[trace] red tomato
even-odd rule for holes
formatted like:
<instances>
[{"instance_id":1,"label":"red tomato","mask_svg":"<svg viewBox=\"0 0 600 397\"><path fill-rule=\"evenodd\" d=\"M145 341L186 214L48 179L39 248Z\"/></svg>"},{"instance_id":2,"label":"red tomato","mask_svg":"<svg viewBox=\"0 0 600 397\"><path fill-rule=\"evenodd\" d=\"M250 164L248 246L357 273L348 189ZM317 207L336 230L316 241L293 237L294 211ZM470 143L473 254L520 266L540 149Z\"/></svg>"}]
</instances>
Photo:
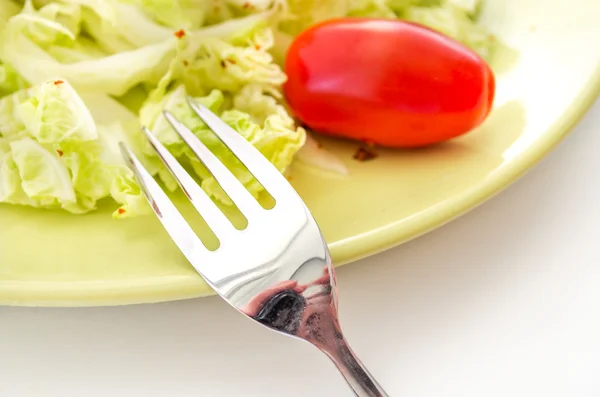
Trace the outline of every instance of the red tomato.
<instances>
[{"instance_id":1,"label":"red tomato","mask_svg":"<svg viewBox=\"0 0 600 397\"><path fill-rule=\"evenodd\" d=\"M494 75L487 63L473 51L452 39L422 26L396 20L352 19L329 21L308 29L297 37L289 49L285 66L288 80L284 87L286 97L296 116L311 129L331 135L360 140L391 147L414 147L427 145L450 139L465 133L482 123L491 110L495 88Z\"/></svg>"}]
</instances>

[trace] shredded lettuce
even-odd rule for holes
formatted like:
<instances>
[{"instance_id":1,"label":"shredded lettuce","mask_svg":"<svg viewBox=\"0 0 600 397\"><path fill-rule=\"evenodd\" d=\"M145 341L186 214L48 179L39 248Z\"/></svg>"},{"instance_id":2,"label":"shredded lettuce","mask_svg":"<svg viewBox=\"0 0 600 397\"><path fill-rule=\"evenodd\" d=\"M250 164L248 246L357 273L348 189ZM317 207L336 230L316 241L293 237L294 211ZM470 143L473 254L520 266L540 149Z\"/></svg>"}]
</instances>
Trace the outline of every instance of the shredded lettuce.
<instances>
[{"instance_id":1,"label":"shredded lettuce","mask_svg":"<svg viewBox=\"0 0 600 397\"><path fill-rule=\"evenodd\" d=\"M0 100L0 126L2 133L0 140L1 165L0 182L0 202L44 208L61 208L73 213L84 213L95 209L99 200L110 197L122 205L114 214L119 217L147 212L147 207L130 170L126 167L115 146L120 140L131 141L120 124L108 125L97 125L83 101L69 83L61 79L53 79L31 89L17 92Z\"/></svg>"},{"instance_id":2,"label":"shredded lettuce","mask_svg":"<svg viewBox=\"0 0 600 397\"><path fill-rule=\"evenodd\" d=\"M40 143L58 143L71 140L82 141L93 140L97 138L96 126L92 117L84 103L71 86L62 80L58 79L43 84L34 88L30 97L16 107L17 119L22 121L26 130Z\"/></svg>"},{"instance_id":3,"label":"shredded lettuce","mask_svg":"<svg viewBox=\"0 0 600 397\"><path fill-rule=\"evenodd\" d=\"M262 187L188 106L188 96L208 107L259 150L283 173L288 172L294 159L317 169L340 174L348 173L342 161L323 149L296 124L286 106L280 89L286 78L281 67L288 47L298 33L315 23L337 17L369 17L401 19L423 24L449 35L489 58L493 49L493 38L476 23L481 0L8 0L0 0L0 203L64 210L79 215L94 210L100 201L108 199L115 202L114 218L134 217L150 211L131 171L125 165L118 147L119 142L126 142L148 169L169 190L175 190L177 185L138 129L144 124L198 179L202 186L215 201L228 204L229 200L217 183L165 120L162 111L168 110L185 123L236 176L256 198L260 196Z\"/></svg>"}]
</instances>

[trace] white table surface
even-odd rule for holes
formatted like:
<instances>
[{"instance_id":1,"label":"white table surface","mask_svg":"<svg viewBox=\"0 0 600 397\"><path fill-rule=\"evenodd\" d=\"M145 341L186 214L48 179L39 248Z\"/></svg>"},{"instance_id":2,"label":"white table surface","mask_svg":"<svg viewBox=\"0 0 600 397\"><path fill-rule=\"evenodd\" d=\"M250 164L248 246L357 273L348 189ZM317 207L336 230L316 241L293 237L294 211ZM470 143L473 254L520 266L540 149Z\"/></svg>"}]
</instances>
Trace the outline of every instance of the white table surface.
<instances>
[{"instance_id":1,"label":"white table surface","mask_svg":"<svg viewBox=\"0 0 600 397\"><path fill-rule=\"evenodd\" d=\"M392 396L443 397L600 397L600 125L600 101L574 133L537 167L505 192L451 224L403 246L339 270L342 324L356 351ZM75 309L0 308L0 397L201 397L224 396L264 397L351 396L332 365L310 346L269 332L247 321L218 299L212 298L170 303L113 308Z\"/></svg>"}]
</instances>

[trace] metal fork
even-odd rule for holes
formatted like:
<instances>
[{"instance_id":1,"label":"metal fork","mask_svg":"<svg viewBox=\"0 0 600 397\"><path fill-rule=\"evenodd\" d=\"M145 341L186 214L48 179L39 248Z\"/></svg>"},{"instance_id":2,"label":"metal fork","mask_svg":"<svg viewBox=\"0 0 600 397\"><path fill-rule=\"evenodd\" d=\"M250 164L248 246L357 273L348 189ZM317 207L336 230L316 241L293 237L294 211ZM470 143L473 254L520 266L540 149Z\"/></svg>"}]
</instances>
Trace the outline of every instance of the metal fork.
<instances>
[{"instance_id":1,"label":"metal fork","mask_svg":"<svg viewBox=\"0 0 600 397\"><path fill-rule=\"evenodd\" d=\"M218 238L220 245L216 250L208 250L174 205L134 154L125 144L121 143L121 149L128 165L133 170L144 193L154 211L173 240L195 269L220 296L242 313L272 330L308 341L332 359L356 396L382 397L387 395L351 349L343 335L338 319L336 278L327 246L317 224L304 203L283 175L252 145L208 109L189 98L188 103L193 110L247 168L275 200L274 208L264 209L235 177L193 133L170 113L164 111L164 116L219 183L247 220L247 228L238 230L169 152L147 128L142 128L149 141L191 202Z\"/></svg>"}]
</instances>

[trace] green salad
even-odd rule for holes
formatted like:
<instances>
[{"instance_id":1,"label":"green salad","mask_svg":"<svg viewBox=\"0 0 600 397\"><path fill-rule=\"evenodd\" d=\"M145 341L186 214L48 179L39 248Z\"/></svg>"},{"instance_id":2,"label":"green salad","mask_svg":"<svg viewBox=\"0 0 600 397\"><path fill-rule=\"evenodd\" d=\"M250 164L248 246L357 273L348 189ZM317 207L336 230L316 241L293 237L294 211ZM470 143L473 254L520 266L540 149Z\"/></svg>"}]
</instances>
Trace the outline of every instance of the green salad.
<instances>
[{"instance_id":1,"label":"green salad","mask_svg":"<svg viewBox=\"0 0 600 397\"><path fill-rule=\"evenodd\" d=\"M123 140L168 190L175 190L177 185L143 137L138 127L145 124L182 163L195 172L203 188L218 202L227 203L228 199L216 182L170 127L161 112L166 108L183 121L226 165L255 197L261 193L261 186L188 107L186 97L191 96L212 110L263 153L282 173L296 160L332 170L344 168L334 157L317 148L303 129L296 125L284 103L280 88L287 78L281 67L287 47L299 32L317 22L341 16L399 18L430 26L462 42L488 59L493 48L493 38L475 23L481 2L477 0L49 0L30 1L0 0L0 203L63 210L78 215L96 209L100 200L110 199L115 202L114 218L133 217L150 211L132 173L126 166L117 147Z\"/></svg>"}]
</instances>

